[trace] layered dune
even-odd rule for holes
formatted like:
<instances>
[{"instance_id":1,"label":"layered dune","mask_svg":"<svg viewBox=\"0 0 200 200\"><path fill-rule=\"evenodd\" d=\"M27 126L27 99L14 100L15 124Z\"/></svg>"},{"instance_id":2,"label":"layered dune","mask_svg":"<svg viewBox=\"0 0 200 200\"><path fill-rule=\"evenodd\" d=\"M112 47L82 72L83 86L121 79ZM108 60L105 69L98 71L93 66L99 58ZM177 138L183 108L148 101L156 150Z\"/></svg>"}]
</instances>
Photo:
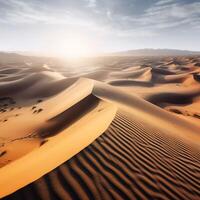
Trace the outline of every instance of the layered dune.
<instances>
[{"instance_id":1,"label":"layered dune","mask_svg":"<svg viewBox=\"0 0 200 200\"><path fill-rule=\"evenodd\" d=\"M198 56L184 56L180 57L110 57L87 59L77 62L63 62L56 60L39 60L27 57L25 61L19 61L15 63L1 64L0 71L0 161L0 195L4 199L131 199L200 199L200 191L199 177L200 171L200 120L200 70L199 66L200 60Z\"/></svg>"}]
</instances>

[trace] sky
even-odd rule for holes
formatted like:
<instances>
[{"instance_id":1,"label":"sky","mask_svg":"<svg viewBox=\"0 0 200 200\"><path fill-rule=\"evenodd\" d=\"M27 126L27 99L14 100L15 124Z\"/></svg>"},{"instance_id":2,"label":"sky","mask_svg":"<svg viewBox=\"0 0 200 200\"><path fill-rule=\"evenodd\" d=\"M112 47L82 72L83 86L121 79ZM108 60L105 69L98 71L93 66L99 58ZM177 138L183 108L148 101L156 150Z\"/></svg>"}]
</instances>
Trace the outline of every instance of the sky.
<instances>
[{"instance_id":1,"label":"sky","mask_svg":"<svg viewBox=\"0 0 200 200\"><path fill-rule=\"evenodd\" d=\"M193 50L200 50L200 0L0 0L0 51L26 51L41 52L49 54L74 56L79 55L86 55L105 52L113 52L133 49L150 48L167 48Z\"/></svg>"}]
</instances>

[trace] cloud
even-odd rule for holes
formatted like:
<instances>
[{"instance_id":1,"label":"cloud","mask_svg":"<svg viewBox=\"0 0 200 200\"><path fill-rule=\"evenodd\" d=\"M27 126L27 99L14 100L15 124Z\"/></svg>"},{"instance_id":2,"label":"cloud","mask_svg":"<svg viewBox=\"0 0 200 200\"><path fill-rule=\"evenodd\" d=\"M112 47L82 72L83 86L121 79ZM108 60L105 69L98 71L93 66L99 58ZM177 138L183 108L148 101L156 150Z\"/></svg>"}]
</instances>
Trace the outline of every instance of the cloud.
<instances>
[{"instance_id":1,"label":"cloud","mask_svg":"<svg viewBox=\"0 0 200 200\"><path fill-rule=\"evenodd\" d=\"M97 4L96 0L86 0L88 4L87 6L91 8L97 7L96 6L96 2Z\"/></svg>"},{"instance_id":2,"label":"cloud","mask_svg":"<svg viewBox=\"0 0 200 200\"><path fill-rule=\"evenodd\" d=\"M0 16L1 20L0 23L9 24L45 24L66 25L77 25L84 26L89 27L87 26L92 26L92 22L91 20L87 20L82 17L80 12L76 12L76 10L68 10L67 7L48 6L39 2L35 1L15 0L9 0L0 2Z\"/></svg>"},{"instance_id":3,"label":"cloud","mask_svg":"<svg viewBox=\"0 0 200 200\"><path fill-rule=\"evenodd\" d=\"M162 5L172 3L176 1L174 0L159 0L159 1L154 4L157 5Z\"/></svg>"},{"instance_id":4,"label":"cloud","mask_svg":"<svg viewBox=\"0 0 200 200\"><path fill-rule=\"evenodd\" d=\"M146 3L146 1L136 0L91 0L65 1L57 0L56 2L52 0L45 1L35 0L5 0L7 1L0 0L0 24L35 24L56 25L82 27L88 28L104 34L110 33L119 35L121 37L137 36L138 37L151 37L158 34L163 30L167 30L173 28L178 28L182 26L195 29L200 26L200 2L192 1L188 3L184 1L174 0L169 0L149 1L151 4Z\"/></svg>"},{"instance_id":5,"label":"cloud","mask_svg":"<svg viewBox=\"0 0 200 200\"><path fill-rule=\"evenodd\" d=\"M145 10L144 13L136 16L132 15L133 16L126 16L122 19L131 26L139 28L144 28L144 29L157 31L174 27L176 28L180 27L184 25L188 28L195 28L195 23L200 20L200 2L187 3L187 4L182 3L173 1L173 2L169 0L161 0L163 1L159 1Z\"/></svg>"}]
</instances>

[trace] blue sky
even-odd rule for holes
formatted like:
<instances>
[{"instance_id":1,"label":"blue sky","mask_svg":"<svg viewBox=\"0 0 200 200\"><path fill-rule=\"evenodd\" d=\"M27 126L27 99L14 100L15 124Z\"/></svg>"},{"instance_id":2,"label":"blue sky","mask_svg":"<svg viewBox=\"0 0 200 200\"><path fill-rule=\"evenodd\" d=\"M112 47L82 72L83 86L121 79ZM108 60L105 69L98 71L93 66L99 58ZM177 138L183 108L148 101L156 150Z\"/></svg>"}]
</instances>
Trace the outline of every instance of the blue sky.
<instances>
[{"instance_id":1,"label":"blue sky","mask_svg":"<svg viewBox=\"0 0 200 200\"><path fill-rule=\"evenodd\" d=\"M106 0L0 0L0 50L5 50L36 51L56 53L59 48L63 51L69 51L72 46L73 42L76 43L74 51L80 46L82 51L91 52L100 52L119 51L131 49L146 48L170 48L196 50L200 50L200 0Z\"/></svg>"}]
</instances>

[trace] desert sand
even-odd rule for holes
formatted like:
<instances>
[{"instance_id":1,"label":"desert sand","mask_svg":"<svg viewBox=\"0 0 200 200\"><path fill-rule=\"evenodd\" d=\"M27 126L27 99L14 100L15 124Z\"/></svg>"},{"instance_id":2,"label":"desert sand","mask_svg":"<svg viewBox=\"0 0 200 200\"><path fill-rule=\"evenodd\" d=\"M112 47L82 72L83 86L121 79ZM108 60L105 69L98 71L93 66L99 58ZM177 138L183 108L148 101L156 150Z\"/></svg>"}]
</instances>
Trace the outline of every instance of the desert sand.
<instances>
[{"instance_id":1,"label":"desert sand","mask_svg":"<svg viewBox=\"0 0 200 200\"><path fill-rule=\"evenodd\" d=\"M131 57L127 56L113 56L85 59L78 61L63 61L52 59L21 56L7 59L5 54L2 63L0 59L0 196L4 199L40 199L44 200L61 199L200 199L200 193L200 65L200 56Z\"/></svg>"}]
</instances>

